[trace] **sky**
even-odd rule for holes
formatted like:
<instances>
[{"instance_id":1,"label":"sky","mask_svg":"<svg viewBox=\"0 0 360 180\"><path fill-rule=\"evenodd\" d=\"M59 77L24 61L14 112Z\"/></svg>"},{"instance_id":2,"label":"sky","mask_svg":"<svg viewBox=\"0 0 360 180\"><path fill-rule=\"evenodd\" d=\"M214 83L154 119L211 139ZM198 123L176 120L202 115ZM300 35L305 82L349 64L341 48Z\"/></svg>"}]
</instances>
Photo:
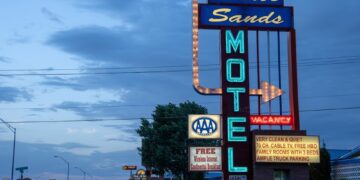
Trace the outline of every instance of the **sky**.
<instances>
[{"instance_id":1,"label":"sky","mask_svg":"<svg viewBox=\"0 0 360 180\"><path fill-rule=\"evenodd\" d=\"M71 0L3 0L0 9L0 117L8 122L83 120L103 119L110 121L59 123L12 123L17 129L16 167L29 166L29 171L25 174L36 179L65 179L66 166L61 160L52 157L59 154L70 162L72 179L81 179L81 172L73 167L80 167L98 179L108 180L126 178L129 172L122 171L120 166L128 164L142 165L137 150L141 142L135 131L138 127L140 117L150 117L156 104L178 103L190 100L206 106L212 114L220 112L219 97L202 96L196 93L192 87L192 77L191 2L187 0L89 0L85 1ZM285 0L285 4L295 8L295 27L297 31L297 45L299 69L299 84L301 129L307 130L309 135L320 135L329 148L350 149L359 145L359 113L360 59L360 22L358 8L360 4L359 0L335 1L307 1ZM218 31L201 30L200 35L200 65L218 63ZM10 176L11 169L12 133L4 126L0 126L0 177ZM201 80L205 86L219 87L218 71L202 71Z\"/></svg>"}]
</instances>

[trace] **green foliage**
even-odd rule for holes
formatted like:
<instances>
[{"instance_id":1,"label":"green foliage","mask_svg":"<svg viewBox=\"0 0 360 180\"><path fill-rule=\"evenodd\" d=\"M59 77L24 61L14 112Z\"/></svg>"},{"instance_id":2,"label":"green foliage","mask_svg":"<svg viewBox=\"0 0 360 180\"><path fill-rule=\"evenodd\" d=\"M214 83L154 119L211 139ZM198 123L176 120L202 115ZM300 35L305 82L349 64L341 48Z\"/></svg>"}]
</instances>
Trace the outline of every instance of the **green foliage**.
<instances>
[{"instance_id":1,"label":"green foliage","mask_svg":"<svg viewBox=\"0 0 360 180\"><path fill-rule=\"evenodd\" d=\"M153 118L153 122L142 118L141 125L137 131L137 132L142 138L142 146L139 150L142 160L143 165L150 169L154 169L157 174L162 175L166 172L171 172L176 175L180 176L182 173L186 179L188 175L188 147L189 143L193 144L194 142L189 142L188 139L187 119L189 114L207 114L207 109L204 107L193 102L188 101L178 105L172 104L156 106L152 116ZM202 179L203 175L201 172L193 175ZM205 146L206 142L198 142L196 145L200 144Z\"/></svg>"},{"instance_id":2,"label":"green foliage","mask_svg":"<svg viewBox=\"0 0 360 180\"><path fill-rule=\"evenodd\" d=\"M330 155L325 146L322 149L321 147L320 156L320 161L322 161L318 164L311 164L310 167L310 179L313 180L330 180L331 178L331 168Z\"/></svg>"}]
</instances>

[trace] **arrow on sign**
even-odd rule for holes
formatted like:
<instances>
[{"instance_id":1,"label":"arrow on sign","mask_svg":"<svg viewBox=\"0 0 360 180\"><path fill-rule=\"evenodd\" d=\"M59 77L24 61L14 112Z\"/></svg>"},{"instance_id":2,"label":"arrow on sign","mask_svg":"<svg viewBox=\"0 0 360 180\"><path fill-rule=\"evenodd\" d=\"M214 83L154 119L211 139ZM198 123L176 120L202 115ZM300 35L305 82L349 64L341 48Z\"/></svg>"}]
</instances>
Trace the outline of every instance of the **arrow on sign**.
<instances>
[{"instance_id":1,"label":"arrow on sign","mask_svg":"<svg viewBox=\"0 0 360 180\"><path fill-rule=\"evenodd\" d=\"M261 89L251 89L250 91L250 95L262 96L262 101L265 103L270 101L284 94L285 92L277 87L265 81L262 81Z\"/></svg>"}]
</instances>

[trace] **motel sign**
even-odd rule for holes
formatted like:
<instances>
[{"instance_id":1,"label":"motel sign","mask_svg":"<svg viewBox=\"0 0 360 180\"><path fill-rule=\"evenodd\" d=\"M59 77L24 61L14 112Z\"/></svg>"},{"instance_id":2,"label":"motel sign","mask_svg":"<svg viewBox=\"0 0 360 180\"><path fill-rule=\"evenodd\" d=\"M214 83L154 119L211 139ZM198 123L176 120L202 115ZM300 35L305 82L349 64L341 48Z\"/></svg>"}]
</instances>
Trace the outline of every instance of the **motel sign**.
<instances>
[{"instance_id":1,"label":"motel sign","mask_svg":"<svg viewBox=\"0 0 360 180\"><path fill-rule=\"evenodd\" d=\"M290 126L292 131L299 131L298 93L297 86L296 45L296 39L294 27L293 7L286 7L283 0L210 0L205 4L198 3L198 0L193 0L192 6L193 10L193 84L196 91L201 94L206 95L221 95L222 141L221 150L223 179L243 179L252 180L254 176L254 159L255 151L253 145L254 139L251 127L255 125L260 127L263 125L274 126ZM258 89L251 89L250 85L249 44L249 31L256 31L258 40L258 35L259 31L274 32L278 32L278 38L280 32L289 32L288 45L288 71L289 87L288 89L290 113L285 115L281 114L261 114L260 107L260 96L264 103L268 103L272 100L286 93L282 90L266 81L260 82L260 77L259 73L260 65L258 64ZM221 84L222 86L218 88L209 88L201 86L199 74L199 29L217 30L220 32ZM250 103L250 96L259 96L259 114L255 115L251 114ZM259 52L257 56L259 59Z\"/></svg>"}]
</instances>

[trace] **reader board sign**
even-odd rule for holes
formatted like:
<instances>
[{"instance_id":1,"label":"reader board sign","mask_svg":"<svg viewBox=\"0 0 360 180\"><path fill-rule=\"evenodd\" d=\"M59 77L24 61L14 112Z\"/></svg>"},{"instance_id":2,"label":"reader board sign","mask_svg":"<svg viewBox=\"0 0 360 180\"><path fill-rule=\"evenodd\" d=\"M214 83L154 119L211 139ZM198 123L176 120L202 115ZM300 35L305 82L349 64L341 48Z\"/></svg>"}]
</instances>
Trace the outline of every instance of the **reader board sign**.
<instances>
[{"instance_id":1,"label":"reader board sign","mask_svg":"<svg viewBox=\"0 0 360 180\"><path fill-rule=\"evenodd\" d=\"M256 135L255 138L256 162L259 163L320 163L320 152L319 137L315 136L280 136Z\"/></svg>"},{"instance_id":2,"label":"reader board sign","mask_svg":"<svg viewBox=\"0 0 360 180\"><path fill-rule=\"evenodd\" d=\"M199 4L199 27L202 29L219 29L229 27L245 28L262 29L293 29L293 7L263 7L241 6L221 5Z\"/></svg>"},{"instance_id":3,"label":"reader board sign","mask_svg":"<svg viewBox=\"0 0 360 180\"><path fill-rule=\"evenodd\" d=\"M218 4L234 4L251 5L260 5L277 6L283 6L284 4L284 0L208 0L209 3Z\"/></svg>"},{"instance_id":4,"label":"reader board sign","mask_svg":"<svg viewBox=\"0 0 360 180\"><path fill-rule=\"evenodd\" d=\"M221 171L222 169L222 160L221 158L222 154L221 147L190 147L189 171Z\"/></svg>"},{"instance_id":5,"label":"reader board sign","mask_svg":"<svg viewBox=\"0 0 360 180\"><path fill-rule=\"evenodd\" d=\"M221 125L221 119L220 115L189 115L188 118L188 127L189 139L221 139L221 130L222 132Z\"/></svg>"}]
</instances>

